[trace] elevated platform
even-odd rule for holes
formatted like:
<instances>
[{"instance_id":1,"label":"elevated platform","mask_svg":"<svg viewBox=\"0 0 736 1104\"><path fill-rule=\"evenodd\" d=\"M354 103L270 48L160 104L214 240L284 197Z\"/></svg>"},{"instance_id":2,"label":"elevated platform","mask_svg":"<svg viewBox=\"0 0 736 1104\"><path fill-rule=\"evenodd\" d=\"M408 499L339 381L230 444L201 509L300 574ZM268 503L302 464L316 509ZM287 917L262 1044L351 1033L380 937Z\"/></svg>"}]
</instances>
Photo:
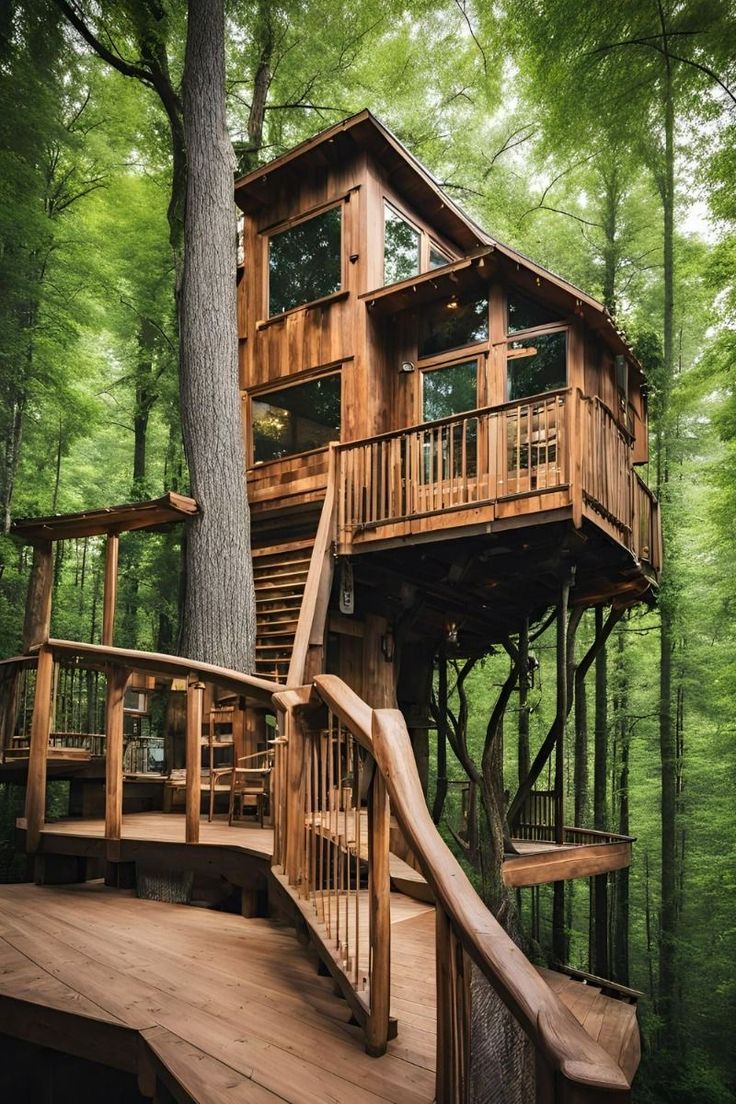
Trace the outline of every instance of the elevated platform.
<instances>
[{"instance_id":1,"label":"elevated platform","mask_svg":"<svg viewBox=\"0 0 736 1104\"><path fill-rule=\"evenodd\" d=\"M317 975L315 957L298 943L291 929L273 921L146 901L95 882L68 887L3 886L0 890L0 1031L14 1038L98 1062L136 1075L143 1096L153 1096L163 1084L175 1100L193 1104L273 1104L277 1101L310 1104L331 1100L345 1104L428 1104L435 1099L435 915L432 907L392 893L392 1011L400 1027L385 1056L374 1060L364 1053L362 1031L352 1024L349 1006L335 995L330 979ZM585 1029L633 1076L640 1057L635 1005L604 996L599 988L544 969L541 973Z\"/></svg>"},{"instance_id":2,"label":"elevated platform","mask_svg":"<svg viewBox=\"0 0 736 1104\"><path fill-rule=\"evenodd\" d=\"M237 873L239 857L270 863L273 847L273 830L242 824L229 826L225 817L216 817L212 823L201 820L200 843L193 846L184 843L184 818L182 814L154 812L129 814L124 817L122 839L114 845L115 861L164 861L175 866L206 871L217 869L225 876ZM504 883L517 888L603 873L627 867L631 861L631 842L627 840L561 845L524 840L513 840L519 855L506 855L503 871ZM112 857L104 833L104 818L62 820L47 824L42 832L39 853L103 859ZM422 875L395 854L390 854L391 876L395 888L416 899L428 901L431 895ZM25 823L20 819L18 829L23 832ZM235 884L240 884L239 878L231 877Z\"/></svg>"},{"instance_id":3,"label":"elevated platform","mask_svg":"<svg viewBox=\"0 0 736 1104\"><path fill-rule=\"evenodd\" d=\"M200 843L195 845L184 843L184 814L152 812L124 815L121 840L110 845L104 835L104 819L67 819L47 824L41 834L40 855L74 855L85 858L113 859L122 862L165 862L171 866L205 872L217 871L237 885L249 874L245 867L239 874L239 862L251 858L270 865L273 848L273 830L245 824L229 826L226 817L218 816L210 823L203 818L200 824ZM517 888L594 875L623 868L631 864L631 840L611 838L596 842L556 844L525 840L512 841L519 854L505 856L503 875L505 884ZM418 900L431 901L431 893L422 875L393 852L389 857L393 887ZM20 820L17 826L22 833L25 824ZM360 858L368 858L363 846Z\"/></svg>"},{"instance_id":4,"label":"elevated platform","mask_svg":"<svg viewBox=\"0 0 736 1104\"><path fill-rule=\"evenodd\" d=\"M93 883L72 887L4 886L0 891L0 1032L136 1074L144 1096L152 1096L160 1082L178 1102L245 1104L321 1104L328 1100L359 1104L429 1104L434 1098L434 994L433 909L409 902L393 924L392 941L400 967L391 1000L402 1024L401 1038L389 1044L388 1054L376 1062L364 1053L362 1032L350 1024L349 1006L335 996L330 979L318 976L314 962L287 927L269 921L146 901Z\"/></svg>"}]
</instances>

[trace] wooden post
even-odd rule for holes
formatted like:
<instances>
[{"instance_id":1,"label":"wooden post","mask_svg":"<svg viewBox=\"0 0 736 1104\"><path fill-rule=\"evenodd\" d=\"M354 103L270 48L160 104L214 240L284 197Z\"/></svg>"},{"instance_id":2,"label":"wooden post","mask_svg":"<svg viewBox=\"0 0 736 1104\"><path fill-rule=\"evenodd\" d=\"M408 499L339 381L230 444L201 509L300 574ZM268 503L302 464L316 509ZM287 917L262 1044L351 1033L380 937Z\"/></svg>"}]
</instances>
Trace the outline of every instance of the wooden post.
<instances>
[{"instance_id":1,"label":"wooden post","mask_svg":"<svg viewBox=\"0 0 736 1104\"><path fill-rule=\"evenodd\" d=\"M103 605L103 614L101 644L111 646L114 642L114 625L116 606L117 582L119 543L119 537L117 533L109 533L106 541L105 558Z\"/></svg>"},{"instance_id":2,"label":"wooden post","mask_svg":"<svg viewBox=\"0 0 736 1104\"><path fill-rule=\"evenodd\" d=\"M452 1017L453 1000L452 995L452 959L453 941L449 920L442 906L438 903L436 909L436 1019L437 1026L436 1045L436 1104L451 1104L454 1099L452 1074L453 1066L453 1049L454 1037Z\"/></svg>"},{"instance_id":3,"label":"wooden post","mask_svg":"<svg viewBox=\"0 0 736 1104\"><path fill-rule=\"evenodd\" d=\"M43 643L49 638L53 582L53 544L48 541L34 543L33 560L26 601L22 641L23 652L27 652L35 645Z\"/></svg>"},{"instance_id":4,"label":"wooden post","mask_svg":"<svg viewBox=\"0 0 736 1104\"><path fill-rule=\"evenodd\" d=\"M43 646L39 649L31 733L25 809L26 829L26 848L29 853L34 852L38 849L41 831L45 820L46 781L48 744L50 725L51 686L53 670L53 654L48 647Z\"/></svg>"},{"instance_id":5,"label":"wooden post","mask_svg":"<svg viewBox=\"0 0 736 1104\"><path fill-rule=\"evenodd\" d=\"M106 710L105 717L106 747L105 831L105 838L111 840L120 840L122 831L123 785L123 744L124 696L129 674L124 668L112 667L107 669Z\"/></svg>"},{"instance_id":6,"label":"wooden post","mask_svg":"<svg viewBox=\"0 0 736 1104\"><path fill-rule=\"evenodd\" d=\"M189 682L187 688L186 739L186 818L185 839L186 843L198 843L201 799L201 748L204 682Z\"/></svg>"},{"instance_id":7,"label":"wooden post","mask_svg":"<svg viewBox=\"0 0 736 1104\"><path fill-rule=\"evenodd\" d=\"M555 839L558 844L564 843L564 790L565 728L568 709L568 659L567 620L570 586L570 578L568 575L562 582L558 607L556 631L556 697L557 707L556 711L557 727L555 754Z\"/></svg>"},{"instance_id":8,"label":"wooden post","mask_svg":"<svg viewBox=\"0 0 736 1104\"><path fill-rule=\"evenodd\" d=\"M388 1038L390 1003L390 938L389 809L385 784L380 772L376 768L370 792L368 824L369 872L369 931L372 965L370 980L370 1009L366 1027L366 1050L369 1055L377 1057L385 1054Z\"/></svg>"},{"instance_id":9,"label":"wooden post","mask_svg":"<svg viewBox=\"0 0 736 1104\"><path fill-rule=\"evenodd\" d=\"M286 788L285 802L286 808L285 871L289 884L298 885L301 879L301 849L304 831L303 809L304 801L303 787L305 742L301 727L300 719L293 709L289 709L285 715L288 746Z\"/></svg>"}]
</instances>

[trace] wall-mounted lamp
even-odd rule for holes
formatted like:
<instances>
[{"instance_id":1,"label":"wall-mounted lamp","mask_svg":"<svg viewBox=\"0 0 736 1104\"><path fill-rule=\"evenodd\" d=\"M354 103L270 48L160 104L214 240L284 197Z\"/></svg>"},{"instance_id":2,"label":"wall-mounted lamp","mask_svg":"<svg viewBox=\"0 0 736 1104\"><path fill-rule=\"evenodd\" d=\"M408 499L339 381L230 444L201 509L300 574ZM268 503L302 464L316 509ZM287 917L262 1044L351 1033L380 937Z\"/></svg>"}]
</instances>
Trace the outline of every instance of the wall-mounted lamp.
<instances>
[{"instance_id":1,"label":"wall-mounted lamp","mask_svg":"<svg viewBox=\"0 0 736 1104\"><path fill-rule=\"evenodd\" d=\"M401 362L399 371L403 374L407 374L415 372L415 365L411 360L406 360Z\"/></svg>"},{"instance_id":2,"label":"wall-mounted lamp","mask_svg":"<svg viewBox=\"0 0 736 1104\"><path fill-rule=\"evenodd\" d=\"M458 627L456 622L451 622L446 625L446 641L449 646L456 646L458 643Z\"/></svg>"}]
</instances>

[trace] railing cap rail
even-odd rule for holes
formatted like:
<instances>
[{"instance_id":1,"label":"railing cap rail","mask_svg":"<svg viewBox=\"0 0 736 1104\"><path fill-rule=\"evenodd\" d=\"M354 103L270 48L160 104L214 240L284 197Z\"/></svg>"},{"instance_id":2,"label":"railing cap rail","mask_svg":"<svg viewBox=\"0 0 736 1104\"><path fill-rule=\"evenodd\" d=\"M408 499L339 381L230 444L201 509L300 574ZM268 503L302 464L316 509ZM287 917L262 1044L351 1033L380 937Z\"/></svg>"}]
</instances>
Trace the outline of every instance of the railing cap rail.
<instances>
[{"instance_id":1,"label":"railing cap rail","mask_svg":"<svg viewBox=\"0 0 736 1104\"><path fill-rule=\"evenodd\" d=\"M282 685L254 676L241 673L231 669L197 660L164 654L52 638L36 648L46 647L57 657L75 656L85 660L92 666L113 665L171 677L186 677L191 675L233 690L237 694L254 699L264 704L271 704L273 695L284 690Z\"/></svg>"},{"instance_id":2,"label":"railing cap rail","mask_svg":"<svg viewBox=\"0 0 736 1104\"><path fill-rule=\"evenodd\" d=\"M513 400L500 404L478 408L433 421L404 427L368 437L347 442L342 442L336 446L336 451L340 452L394 438L426 431L490 414L500 413L526 405L532 406L541 404L562 396L571 394L572 388L568 387L517 400Z\"/></svg>"}]
</instances>

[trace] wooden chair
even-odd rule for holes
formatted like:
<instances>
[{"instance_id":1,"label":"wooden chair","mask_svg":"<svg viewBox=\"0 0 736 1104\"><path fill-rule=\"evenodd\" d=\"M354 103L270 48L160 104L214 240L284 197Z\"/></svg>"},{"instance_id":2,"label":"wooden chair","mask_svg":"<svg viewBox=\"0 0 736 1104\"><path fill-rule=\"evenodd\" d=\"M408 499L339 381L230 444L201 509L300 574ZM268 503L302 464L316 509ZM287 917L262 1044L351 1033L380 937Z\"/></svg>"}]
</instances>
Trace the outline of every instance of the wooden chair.
<instances>
[{"instance_id":1,"label":"wooden chair","mask_svg":"<svg viewBox=\"0 0 736 1104\"><path fill-rule=\"evenodd\" d=\"M242 818L245 804L255 805L260 828L264 826L264 810L268 803L270 792L270 777L273 767L273 751L270 747L265 750L238 758L233 767L228 770L231 775L230 791L229 822L230 826L237 817Z\"/></svg>"}]
</instances>

